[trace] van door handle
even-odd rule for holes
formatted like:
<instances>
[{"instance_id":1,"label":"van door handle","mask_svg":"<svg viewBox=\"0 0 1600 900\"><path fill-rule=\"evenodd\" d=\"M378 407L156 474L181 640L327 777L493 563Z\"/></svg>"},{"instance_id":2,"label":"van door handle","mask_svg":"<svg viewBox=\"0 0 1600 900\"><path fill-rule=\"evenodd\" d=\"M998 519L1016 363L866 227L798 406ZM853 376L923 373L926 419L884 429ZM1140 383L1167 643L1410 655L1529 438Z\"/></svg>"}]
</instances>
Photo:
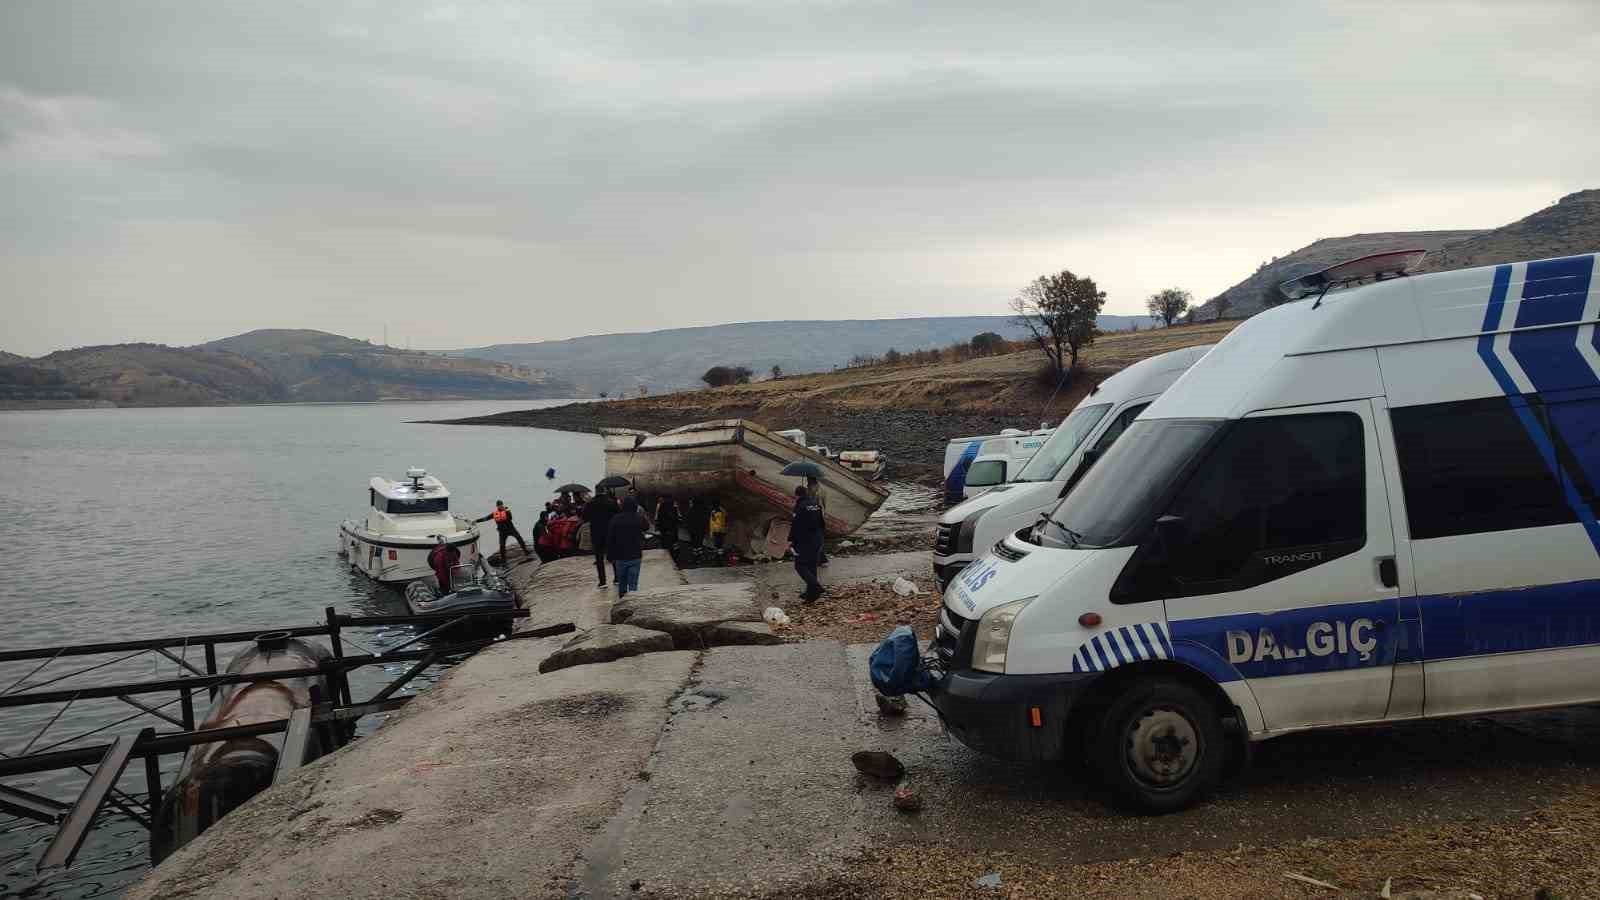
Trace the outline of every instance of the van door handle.
<instances>
[{"instance_id":1,"label":"van door handle","mask_svg":"<svg viewBox=\"0 0 1600 900\"><path fill-rule=\"evenodd\" d=\"M1399 584L1397 565L1395 558L1391 556L1379 558L1377 562L1378 573L1381 584L1387 588L1396 588Z\"/></svg>"}]
</instances>

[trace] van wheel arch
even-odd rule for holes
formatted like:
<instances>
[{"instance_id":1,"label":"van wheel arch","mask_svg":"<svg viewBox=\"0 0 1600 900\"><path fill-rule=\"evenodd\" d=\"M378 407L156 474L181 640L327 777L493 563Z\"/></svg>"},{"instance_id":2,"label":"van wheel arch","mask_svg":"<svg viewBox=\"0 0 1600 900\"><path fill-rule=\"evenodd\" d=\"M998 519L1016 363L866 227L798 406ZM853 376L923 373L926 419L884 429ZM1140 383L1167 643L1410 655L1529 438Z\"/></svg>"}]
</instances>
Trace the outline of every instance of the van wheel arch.
<instances>
[{"instance_id":1,"label":"van wheel arch","mask_svg":"<svg viewBox=\"0 0 1600 900\"><path fill-rule=\"evenodd\" d=\"M1096 737L1095 729L1107 706L1134 682L1155 679L1175 680L1195 690L1210 701L1221 716L1228 754L1225 769L1230 775L1242 771L1248 764L1251 755L1248 731L1243 713L1220 685L1198 669L1175 660L1152 660L1116 667L1094 682L1074 706L1066 724L1068 737L1063 746L1076 747L1080 761L1087 762L1091 757L1090 749Z\"/></svg>"}]
</instances>

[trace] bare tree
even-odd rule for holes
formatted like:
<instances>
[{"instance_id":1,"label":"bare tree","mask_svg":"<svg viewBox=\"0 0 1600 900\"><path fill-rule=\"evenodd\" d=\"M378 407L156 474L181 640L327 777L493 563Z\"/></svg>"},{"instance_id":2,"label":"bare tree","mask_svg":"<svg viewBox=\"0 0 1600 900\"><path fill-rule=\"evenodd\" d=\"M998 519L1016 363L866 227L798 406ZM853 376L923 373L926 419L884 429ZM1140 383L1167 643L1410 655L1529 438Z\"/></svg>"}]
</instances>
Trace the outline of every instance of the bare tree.
<instances>
[{"instance_id":1,"label":"bare tree","mask_svg":"<svg viewBox=\"0 0 1600 900\"><path fill-rule=\"evenodd\" d=\"M1011 305L1017 323L1027 330L1037 345L1050 361L1059 384L1075 372L1081 350L1092 344L1097 333L1096 319L1107 297L1090 278L1081 278L1064 269L1061 273L1039 277L1021 290Z\"/></svg>"},{"instance_id":2,"label":"bare tree","mask_svg":"<svg viewBox=\"0 0 1600 900\"><path fill-rule=\"evenodd\" d=\"M1189 292L1176 288L1168 288L1151 295L1147 300L1147 310L1152 317L1163 319L1165 327L1169 327L1188 310L1194 299Z\"/></svg>"}]
</instances>

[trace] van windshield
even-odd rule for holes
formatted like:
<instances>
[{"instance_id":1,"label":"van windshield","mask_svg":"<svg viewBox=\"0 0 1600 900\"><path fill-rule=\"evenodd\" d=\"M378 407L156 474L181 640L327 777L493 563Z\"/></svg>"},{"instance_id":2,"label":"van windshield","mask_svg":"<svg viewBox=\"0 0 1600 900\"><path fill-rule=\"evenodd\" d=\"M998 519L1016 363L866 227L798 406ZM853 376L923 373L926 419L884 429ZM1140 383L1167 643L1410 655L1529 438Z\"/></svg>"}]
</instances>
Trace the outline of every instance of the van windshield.
<instances>
[{"instance_id":1,"label":"van windshield","mask_svg":"<svg viewBox=\"0 0 1600 900\"><path fill-rule=\"evenodd\" d=\"M1109 403L1082 407L1071 413L1065 421L1061 423L1015 478L1016 481L1049 481L1054 479L1062 467L1113 406Z\"/></svg>"},{"instance_id":2,"label":"van windshield","mask_svg":"<svg viewBox=\"0 0 1600 900\"><path fill-rule=\"evenodd\" d=\"M1129 541L1152 514L1152 508L1195 455L1222 426L1225 420L1191 419L1161 419L1134 422L1052 512L1041 528L1041 538L1051 545L1086 548L1118 546Z\"/></svg>"}]
</instances>

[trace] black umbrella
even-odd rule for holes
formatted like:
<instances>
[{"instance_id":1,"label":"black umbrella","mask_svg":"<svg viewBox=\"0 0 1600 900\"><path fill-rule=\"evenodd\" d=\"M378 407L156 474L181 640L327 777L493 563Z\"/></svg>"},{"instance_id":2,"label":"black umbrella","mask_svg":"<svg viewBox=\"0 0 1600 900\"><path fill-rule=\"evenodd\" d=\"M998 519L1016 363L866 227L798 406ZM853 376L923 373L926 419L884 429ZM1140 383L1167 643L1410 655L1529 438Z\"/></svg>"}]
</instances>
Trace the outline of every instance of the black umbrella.
<instances>
[{"instance_id":1,"label":"black umbrella","mask_svg":"<svg viewBox=\"0 0 1600 900\"><path fill-rule=\"evenodd\" d=\"M588 486L576 483L569 483L556 488L556 493L593 493Z\"/></svg>"},{"instance_id":2,"label":"black umbrella","mask_svg":"<svg viewBox=\"0 0 1600 900\"><path fill-rule=\"evenodd\" d=\"M627 479L618 475L606 476L596 485L601 489L611 489L629 486L631 482Z\"/></svg>"},{"instance_id":3,"label":"black umbrella","mask_svg":"<svg viewBox=\"0 0 1600 900\"><path fill-rule=\"evenodd\" d=\"M785 476L803 477L821 479L823 474L820 466L808 461L798 461L786 465L780 473Z\"/></svg>"}]
</instances>

